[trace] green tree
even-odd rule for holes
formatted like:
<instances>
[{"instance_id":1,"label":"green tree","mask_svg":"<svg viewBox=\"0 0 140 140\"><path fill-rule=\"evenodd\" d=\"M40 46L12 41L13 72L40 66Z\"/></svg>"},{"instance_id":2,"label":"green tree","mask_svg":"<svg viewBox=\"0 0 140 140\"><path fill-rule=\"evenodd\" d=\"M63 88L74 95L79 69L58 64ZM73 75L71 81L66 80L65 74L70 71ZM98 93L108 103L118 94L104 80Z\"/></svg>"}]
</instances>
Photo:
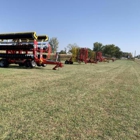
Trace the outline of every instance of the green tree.
<instances>
[{"instance_id":1,"label":"green tree","mask_svg":"<svg viewBox=\"0 0 140 140\"><path fill-rule=\"evenodd\" d=\"M96 52L101 51L102 53L103 47L102 43L96 42L94 43L93 44L93 51L94 51Z\"/></svg>"},{"instance_id":2,"label":"green tree","mask_svg":"<svg viewBox=\"0 0 140 140\"><path fill-rule=\"evenodd\" d=\"M58 47L59 43L57 38L55 37L54 37L50 39L49 43L51 46L53 54L55 52L57 52Z\"/></svg>"},{"instance_id":3,"label":"green tree","mask_svg":"<svg viewBox=\"0 0 140 140\"><path fill-rule=\"evenodd\" d=\"M72 49L75 48L79 48L79 46L75 43L73 44L68 44L66 48L67 48L68 52L72 52Z\"/></svg>"},{"instance_id":4,"label":"green tree","mask_svg":"<svg viewBox=\"0 0 140 140\"><path fill-rule=\"evenodd\" d=\"M61 54L66 54L66 51L64 50L62 50L58 53Z\"/></svg>"},{"instance_id":5,"label":"green tree","mask_svg":"<svg viewBox=\"0 0 140 140\"><path fill-rule=\"evenodd\" d=\"M115 46L115 55L113 55L117 58L121 58L122 56L122 52L118 46Z\"/></svg>"},{"instance_id":6,"label":"green tree","mask_svg":"<svg viewBox=\"0 0 140 140\"><path fill-rule=\"evenodd\" d=\"M131 58L133 57L131 53L126 52L122 52L122 57Z\"/></svg>"},{"instance_id":7,"label":"green tree","mask_svg":"<svg viewBox=\"0 0 140 140\"><path fill-rule=\"evenodd\" d=\"M108 44L110 45L106 45L102 48L105 48L103 50L103 54L106 56L120 58L122 55L122 53L119 47L114 45L115 44Z\"/></svg>"},{"instance_id":8,"label":"green tree","mask_svg":"<svg viewBox=\"0 0 140 140\"><path fill-rule=\"evenodd\" d=\"M88 49L88 58L90 58L94 59L95 57L95 52L89 48Z\"/></svg>"}]
</instances>

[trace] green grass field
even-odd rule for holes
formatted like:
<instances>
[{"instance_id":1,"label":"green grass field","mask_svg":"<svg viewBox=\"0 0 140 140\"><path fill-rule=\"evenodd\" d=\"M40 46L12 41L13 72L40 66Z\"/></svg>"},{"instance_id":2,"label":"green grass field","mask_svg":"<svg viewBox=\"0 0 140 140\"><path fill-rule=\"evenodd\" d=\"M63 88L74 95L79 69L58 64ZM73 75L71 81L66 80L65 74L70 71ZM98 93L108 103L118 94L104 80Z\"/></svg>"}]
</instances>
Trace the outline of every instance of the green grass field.
<instances>
[{"instance_id":1,"label":"green grass field","mask_svg":"<svg viewBox=\"0 0 140 140\"><path fill-rule=\"evenodd\" d=\"M0 140L139 140L140 138L140 64L133 61L123 60L118 60L114 62L94 64L83 64L79 65L75 63L75 65L66 65L61 69L55 71L51 70L54 66L49 65L45 68L26 69L15 66L0 69Z\"/></svg>"}]
</instances>

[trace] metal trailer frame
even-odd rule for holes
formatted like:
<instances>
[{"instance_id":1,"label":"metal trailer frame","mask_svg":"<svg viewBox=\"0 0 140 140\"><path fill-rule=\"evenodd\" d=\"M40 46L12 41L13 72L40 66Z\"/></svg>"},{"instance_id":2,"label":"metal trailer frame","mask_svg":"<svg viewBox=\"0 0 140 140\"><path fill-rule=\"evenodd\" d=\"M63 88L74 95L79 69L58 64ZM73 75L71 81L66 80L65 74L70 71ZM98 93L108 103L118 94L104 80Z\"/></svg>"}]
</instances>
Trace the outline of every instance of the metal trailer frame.
<instances>
[{"instance_id":1,"label":"metal trailer frame","mask_svg":"<svg viewBox=\"0 0 140 140\"><path fill-rule=\"evenodd\" d=\"M100 62L101 62L105 59L102 57L102 52L98 51L96 53L96 60Z\"/></svg>"},{"instance_id":2,"label":"metal trailer frame","mask_svg":"<svg viewBox=\"0 0 140 140\"><path fill-rule=\"evenodd\" d=\"M77 48L78 50L78 54L77 52L76 56L74 56L75 57L77 62L79 63L84 62L86 64L87 63L88 55L88 49L86 48ZM73 64L73 57L73 55L70 59L65 61L65 64Z\"/></svg>"},{"instance_id":3,"label":"metal trailer frame","mask_svg":"<svg viewBox=\"0 0 140 140\"><path fill-rule=\"evenodd\" d=\"M47 35L42 35L38 36L37 37L36 32L21 32L19 33L10 33L0 34L0 51L6 51L1 53L0 54L0 58L3 58L1 59L0 60L0 67L8 67L10 63L11 64L17 64L20 66L24 66L32 68L37 66L41 66L45 67L47 64L51 64L56 66L52 69L55 70L58 68L63 66L63 64L61 62L49 60L51 51L51 47L49 44L48 47L44 48L43 45L49 39ZM40 42L42 46L38 47L38 45ZM48 55L44 55L43 52L48 53Z\"/></svg>"}]
</instances>

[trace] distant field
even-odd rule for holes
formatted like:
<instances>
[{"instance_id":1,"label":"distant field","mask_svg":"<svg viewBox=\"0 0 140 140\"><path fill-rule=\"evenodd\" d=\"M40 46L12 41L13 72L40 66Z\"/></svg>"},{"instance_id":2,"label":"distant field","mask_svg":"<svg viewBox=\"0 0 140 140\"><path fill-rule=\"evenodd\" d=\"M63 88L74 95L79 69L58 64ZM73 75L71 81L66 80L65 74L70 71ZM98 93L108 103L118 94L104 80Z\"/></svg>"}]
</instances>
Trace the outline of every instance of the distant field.
<instances>
[{"instance_id":1,"label":"distant field","mask_svg":"<svg viewBox=\"0 0 140 140\"><path fill-rule=\"evenodd\" d=\"M30 69L20 68L16 66L12 66L8 68L0 68L0 140L139 140L140 138L140 64L133 61L123 60L118 60L114 62L94 64L82 64L66 65L61 69L55 71L51 70L54 66L49 65L45 68L40 68Z\"/></svg>"}]
</instances>

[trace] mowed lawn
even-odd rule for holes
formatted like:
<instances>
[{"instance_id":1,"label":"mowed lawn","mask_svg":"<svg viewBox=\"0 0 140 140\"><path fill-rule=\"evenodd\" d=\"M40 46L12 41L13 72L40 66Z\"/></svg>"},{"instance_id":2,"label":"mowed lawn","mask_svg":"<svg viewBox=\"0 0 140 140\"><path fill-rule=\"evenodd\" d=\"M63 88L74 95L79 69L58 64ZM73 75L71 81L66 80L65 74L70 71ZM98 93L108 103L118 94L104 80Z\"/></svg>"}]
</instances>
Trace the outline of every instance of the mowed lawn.
<instances>
[{"instance_id":1,"label":"mowed lawn","mask_svg":"<svg viewBox=\"0 0 140 140\"><path fill-rule=\"evenodd\" d=\"M50 69L54 67L50 64L45 68L40 68L30 69L20 68L16 66L12 66L8 68L0 68L0 140L139 140L140 138L140 64L133 61L125 60L118 60L114 62L94 64L82 64L66 65L61 69L55 71Z\"/></svg>"}]
</instances>

